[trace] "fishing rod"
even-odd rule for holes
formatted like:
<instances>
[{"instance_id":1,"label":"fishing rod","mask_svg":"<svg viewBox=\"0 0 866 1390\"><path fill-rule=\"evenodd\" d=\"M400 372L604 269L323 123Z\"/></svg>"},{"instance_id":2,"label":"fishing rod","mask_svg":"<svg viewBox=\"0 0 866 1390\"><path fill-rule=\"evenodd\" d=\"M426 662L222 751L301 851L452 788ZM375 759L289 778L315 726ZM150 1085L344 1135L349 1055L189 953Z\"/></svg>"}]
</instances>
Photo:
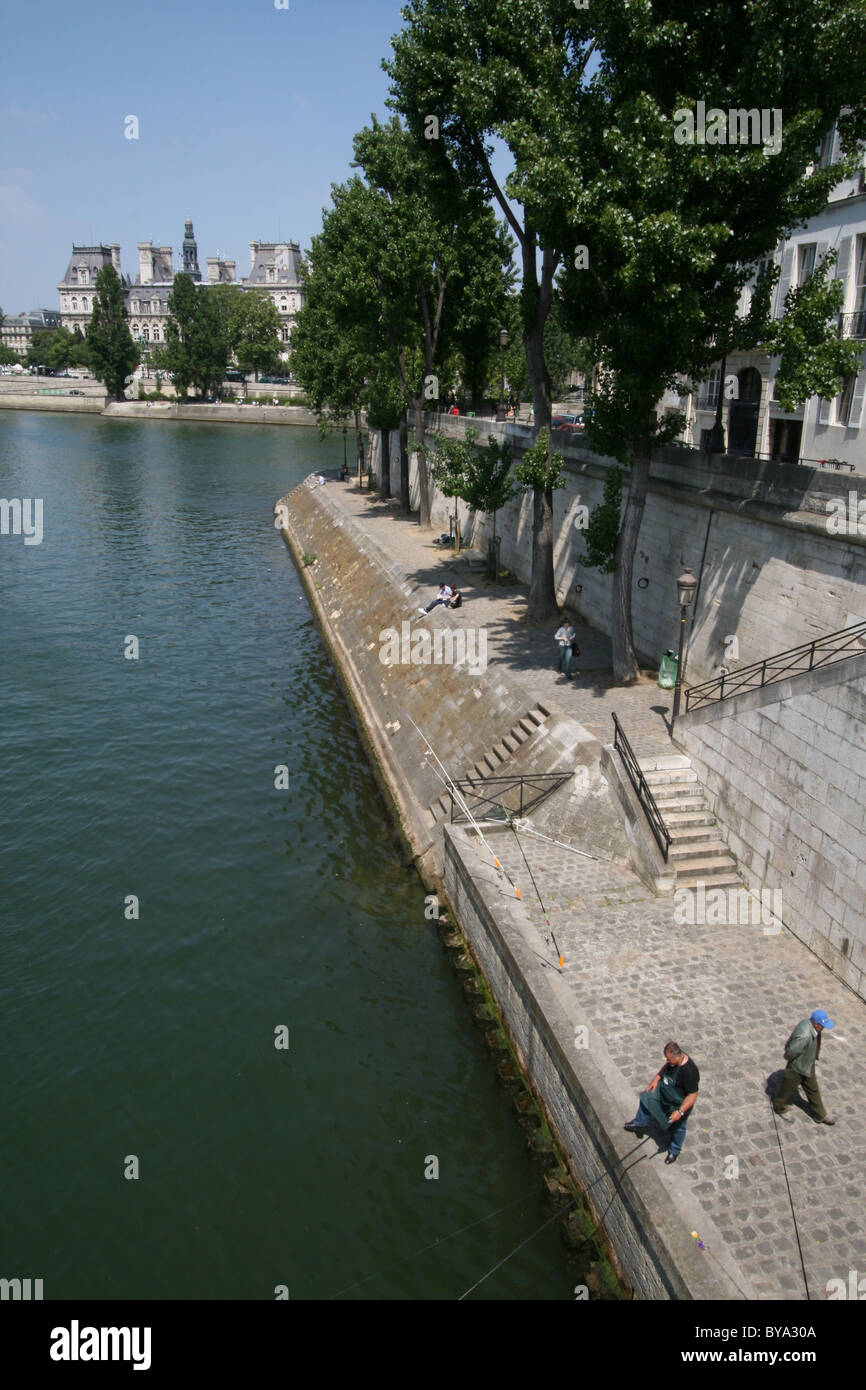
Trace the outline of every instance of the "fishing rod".
<instances>
[{"instance_id":1,"label":"fishing rod","mask_svg":"<svg viewBox=\"0 0 866 1390\"><path fill-rule=\"evenodd\" d=\"M487 842L477 822L452 778L434 750L430 741L411 717L407 715L409 721L419 734L425 745L425 755L435 759L442 771L438 773L435 768L433 770L446 787L452 797L456 800L472 825L481 842L492 857L496 866L505 876L515 891L516 897L522 900L520 889L508 873L491 847Z\"/></svg>"},{"instance_id":2,"label":"fishing rod","mask_svg":"<svg viewBox=\"0 0 866 1390\"><path fill-rule=\"evenodd\" d=\"M536 891L541 909L544 914L549 935L557 952L560 969L564 969L564 960L551 926L549 916L546 910L539 890L519 837L516 827L512 820L511 825L513 832L531 880Z\"/></svg>"},{"instance_id":3,"label":"fishing rod","mask_svg":"<svg viewBox=\"0 0 866 1390\"><path fill-rule=\"evenodd\" d=\"M433 757L442 770L440 774L435 767L431 769L458 803L470 821L483 844L493 858L495 864L506 877L514 889L517 898L523 901L520 889L504 867L492 848L486 841L480 828L462 795L432 745L412 718L407 715L409 721L419 734L426 746L425 755ZM564 970L564 959L554 936L542 898L510 816L508 822L513 830L525 864L546 920L547 929L557 952L559 967Z\"/></svg>"},{"instance_id":4,"label":"fishing rod","mask_svg":"<svg viewBox=\"0 0 866 1390\"><path fill-rule=\"evenodd\" d=\"M798 1225L794 1208L784 1155L775 1110L771 1102L774 1127L782 1166L797 1244L807 1301L812 1301L807 1278Z\"/></svg>"}]
</instances>

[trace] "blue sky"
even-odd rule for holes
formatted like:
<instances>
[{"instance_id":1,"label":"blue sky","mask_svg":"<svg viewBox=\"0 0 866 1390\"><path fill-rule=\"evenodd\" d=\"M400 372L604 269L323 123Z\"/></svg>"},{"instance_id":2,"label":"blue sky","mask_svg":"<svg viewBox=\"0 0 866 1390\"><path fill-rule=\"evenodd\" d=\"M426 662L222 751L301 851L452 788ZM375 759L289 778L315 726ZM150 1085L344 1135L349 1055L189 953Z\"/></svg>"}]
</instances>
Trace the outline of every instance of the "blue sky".
<instances>
[{"instance_id":1,"label":"blue sky","mask_svg":"<svg viewBox=\"0 0 866 1390\"><path fill-rule=\"evenodd\" d=\"M386 115L387 76L379 68L391 35L401 29L400 0L289 0L289 8L277 10L273 0L150 0L146 5L93 0L24 4L1 0L0 17L3 51L0 109L0 305L7 314L38 307L58 307L58 286L74 243L120 242L124 271L134 277L138 268L136 242L150 239L180 251L185 217L193 217L203 275L206 255L236 258L239 278L249 272L249 240L295 239L307 248L330 198L330 185L348 177L353 135L375 113ZM139 118L139 140L124 138L124 120L130 114Z\"/></svg>"}]
</instances>

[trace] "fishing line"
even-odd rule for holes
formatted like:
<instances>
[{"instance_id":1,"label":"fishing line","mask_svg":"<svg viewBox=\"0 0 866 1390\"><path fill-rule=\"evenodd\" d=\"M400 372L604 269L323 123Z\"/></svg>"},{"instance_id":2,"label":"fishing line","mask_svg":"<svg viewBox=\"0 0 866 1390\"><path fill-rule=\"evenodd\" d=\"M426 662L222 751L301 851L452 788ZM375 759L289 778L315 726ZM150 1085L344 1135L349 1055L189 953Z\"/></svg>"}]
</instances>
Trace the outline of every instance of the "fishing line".
<instances>
[{"instance_id":1,"label":"fishing line","mask_svg":"<svg viewBox=\"0 0 866 1390\"><path fill-rule=\"evenodd\" d=\"M564 960L555 937L538 887L521 843L517 829L512 820L510 824L525 864L528 873L536 892L542 912L544 913L548 932L557 952L560 969L564 969Z\"/></svg>"},{"instance_id":2,"label":"fishing line","mask_svg":"<svg viewBox=\"0 0 866 1390\"><path fill-rule=\"evenodd\" d=\"M807 1301L812 1301L807 1278L798 1225L795 1212L778 1126L778 1119L771 1105L775 1132L784 1174L791 1214L795 1232L802 1273L806 1292Z\"/></svg>"},{"instance_id":3,"label":"fishing line","mask_svg":"<svg viewBox=\"0 0 866 1390\"><path fill-rule=\"evenodd\" d=\"M461 1295L457 1301L462 1301L508 1261L514 1255L533 1239L538 1234L560 1217L575 1204L576 1197L560 1209L502 1259L480 1279Z\"/></svg>"},{"instance_id":4,"label":"fishing line","mask_svg":"<svg viewBox=\"0 0 866 1390\"><path fill-rule=\"evenodd\" d=\"M524 1195L492 1212L443 1237L438 1237L433 1241L408 1255L390 1263L372 1274L342 1289L330 1297L325 1301L331 1301L356 1288L378 1277L383 1273L434 1248L499 1215L515 1206L528 1200Z\"/></svg>"},{"instance_id":5,"label":"fishing line","mask_svg":"<svg viewBox=\"0 0 866 1390\"><path fill-rule=\"evenodd\" d=\"M558 847L564 848L569 851L594 860L598 862L611 862L600 857L582 850L570 844L551 838L532 828L525 822L515 819L515 823L522 833L528 834L546 841Z\"/></svg>"},{"instance_id":6,"label":"fishing line","mask_svg":"<svg viewBox=\"0 0 866 1390\"><path fill-rule=\"evenodd\" d=\"M744 1290L742 1290L719 1258L708 1245L701 1240L697 1231L692 1231L691 1235L696 1241L699 1249L704 1251L717 1261L720 1267L745 1301L751 1301L748 1297Z\"/></svg>"},{"instance_id":7,"label":"fishing line","mask_svg":"<svg viewBox=\"0 0 866 1390\"><path fill-rule=\"evenodd\" d=\"M436 772L436 768L432 769L445 785L450 794L454 797L469 820L485 848L491 855L497 868L505 875L514 890L517 898L522 900L520 889L508 873L484 837L480 827L468 807L463 797L444 765L438 757L432 745L412 718L407 715L409 721L419 734L425 745L425 755L433 757L442 770L442 777Z\"/></svg>"}]
</instances>

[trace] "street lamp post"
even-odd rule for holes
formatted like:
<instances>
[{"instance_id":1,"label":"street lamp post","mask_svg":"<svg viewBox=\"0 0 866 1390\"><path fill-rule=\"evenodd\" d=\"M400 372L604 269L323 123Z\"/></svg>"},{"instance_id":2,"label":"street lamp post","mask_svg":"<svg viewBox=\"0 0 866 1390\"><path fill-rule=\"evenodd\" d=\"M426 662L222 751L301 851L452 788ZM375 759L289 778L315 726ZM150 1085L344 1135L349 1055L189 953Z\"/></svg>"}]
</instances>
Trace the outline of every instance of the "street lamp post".
<instances>
[{"instance_id":1,"label":"street lamp post","mask_svg":"<svg viewBox=\"0 0 866 1390\"><path fill-rule=\"evenodd\" d=\"M681 613L681 618L677 670L672 717L675 721L680 711L681 694L684 676L685 654L685 628L687 611L694 597L698 581L688 566L677 580L677 592Z\"/></svg>"},{"instance_id":2,"label":"street lamp post","mask_svg":"<svg viewBox=\"0 0 866 1390\"><path fill-rule=\"evenodd\" d=\"M347 460L347 427L344 425L342 432L343 436L344 454L344 462L343 466L344 470L344 477L348 475Z\"/></svg>"},{"instance_id":3,"label":"street lamp post","mask_svg":"<svg viewBox=\"0 0 866 1390\"><path fill-rule=\"evenodd\" d=\"M496 418L498 422L505 421L506 417L505 402L505 352L510 340L509 332L504 328L500 332L501 373L500 374L500 391L499 404Z\"/></svg>"}]
</instances>

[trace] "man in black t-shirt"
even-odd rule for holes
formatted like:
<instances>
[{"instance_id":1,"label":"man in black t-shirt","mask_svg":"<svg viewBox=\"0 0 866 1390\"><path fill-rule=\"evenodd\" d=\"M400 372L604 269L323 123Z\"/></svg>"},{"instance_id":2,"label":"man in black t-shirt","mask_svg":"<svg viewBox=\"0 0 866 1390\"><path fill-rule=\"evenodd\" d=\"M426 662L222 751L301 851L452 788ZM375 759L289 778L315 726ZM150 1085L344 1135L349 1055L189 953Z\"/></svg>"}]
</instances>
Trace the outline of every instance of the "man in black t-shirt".
<instances>
[{"instance_id":1,"label":"man in black t-shirt","mask_svg":"<svg viewBox=\"0 0 866 1390\"><path fill-rule=\"evenodd\" d=\"M665 1164L675 1163L684 1143L687 1118L697 1100L699 1085L699 1069L675 1041L667 1043L664 1050L665 1062L642 1094L635 1118L623 1127L628 1131L643 1131L653 1122L669 1135L669 1147Z\"/></svg>"}]
</instances>

